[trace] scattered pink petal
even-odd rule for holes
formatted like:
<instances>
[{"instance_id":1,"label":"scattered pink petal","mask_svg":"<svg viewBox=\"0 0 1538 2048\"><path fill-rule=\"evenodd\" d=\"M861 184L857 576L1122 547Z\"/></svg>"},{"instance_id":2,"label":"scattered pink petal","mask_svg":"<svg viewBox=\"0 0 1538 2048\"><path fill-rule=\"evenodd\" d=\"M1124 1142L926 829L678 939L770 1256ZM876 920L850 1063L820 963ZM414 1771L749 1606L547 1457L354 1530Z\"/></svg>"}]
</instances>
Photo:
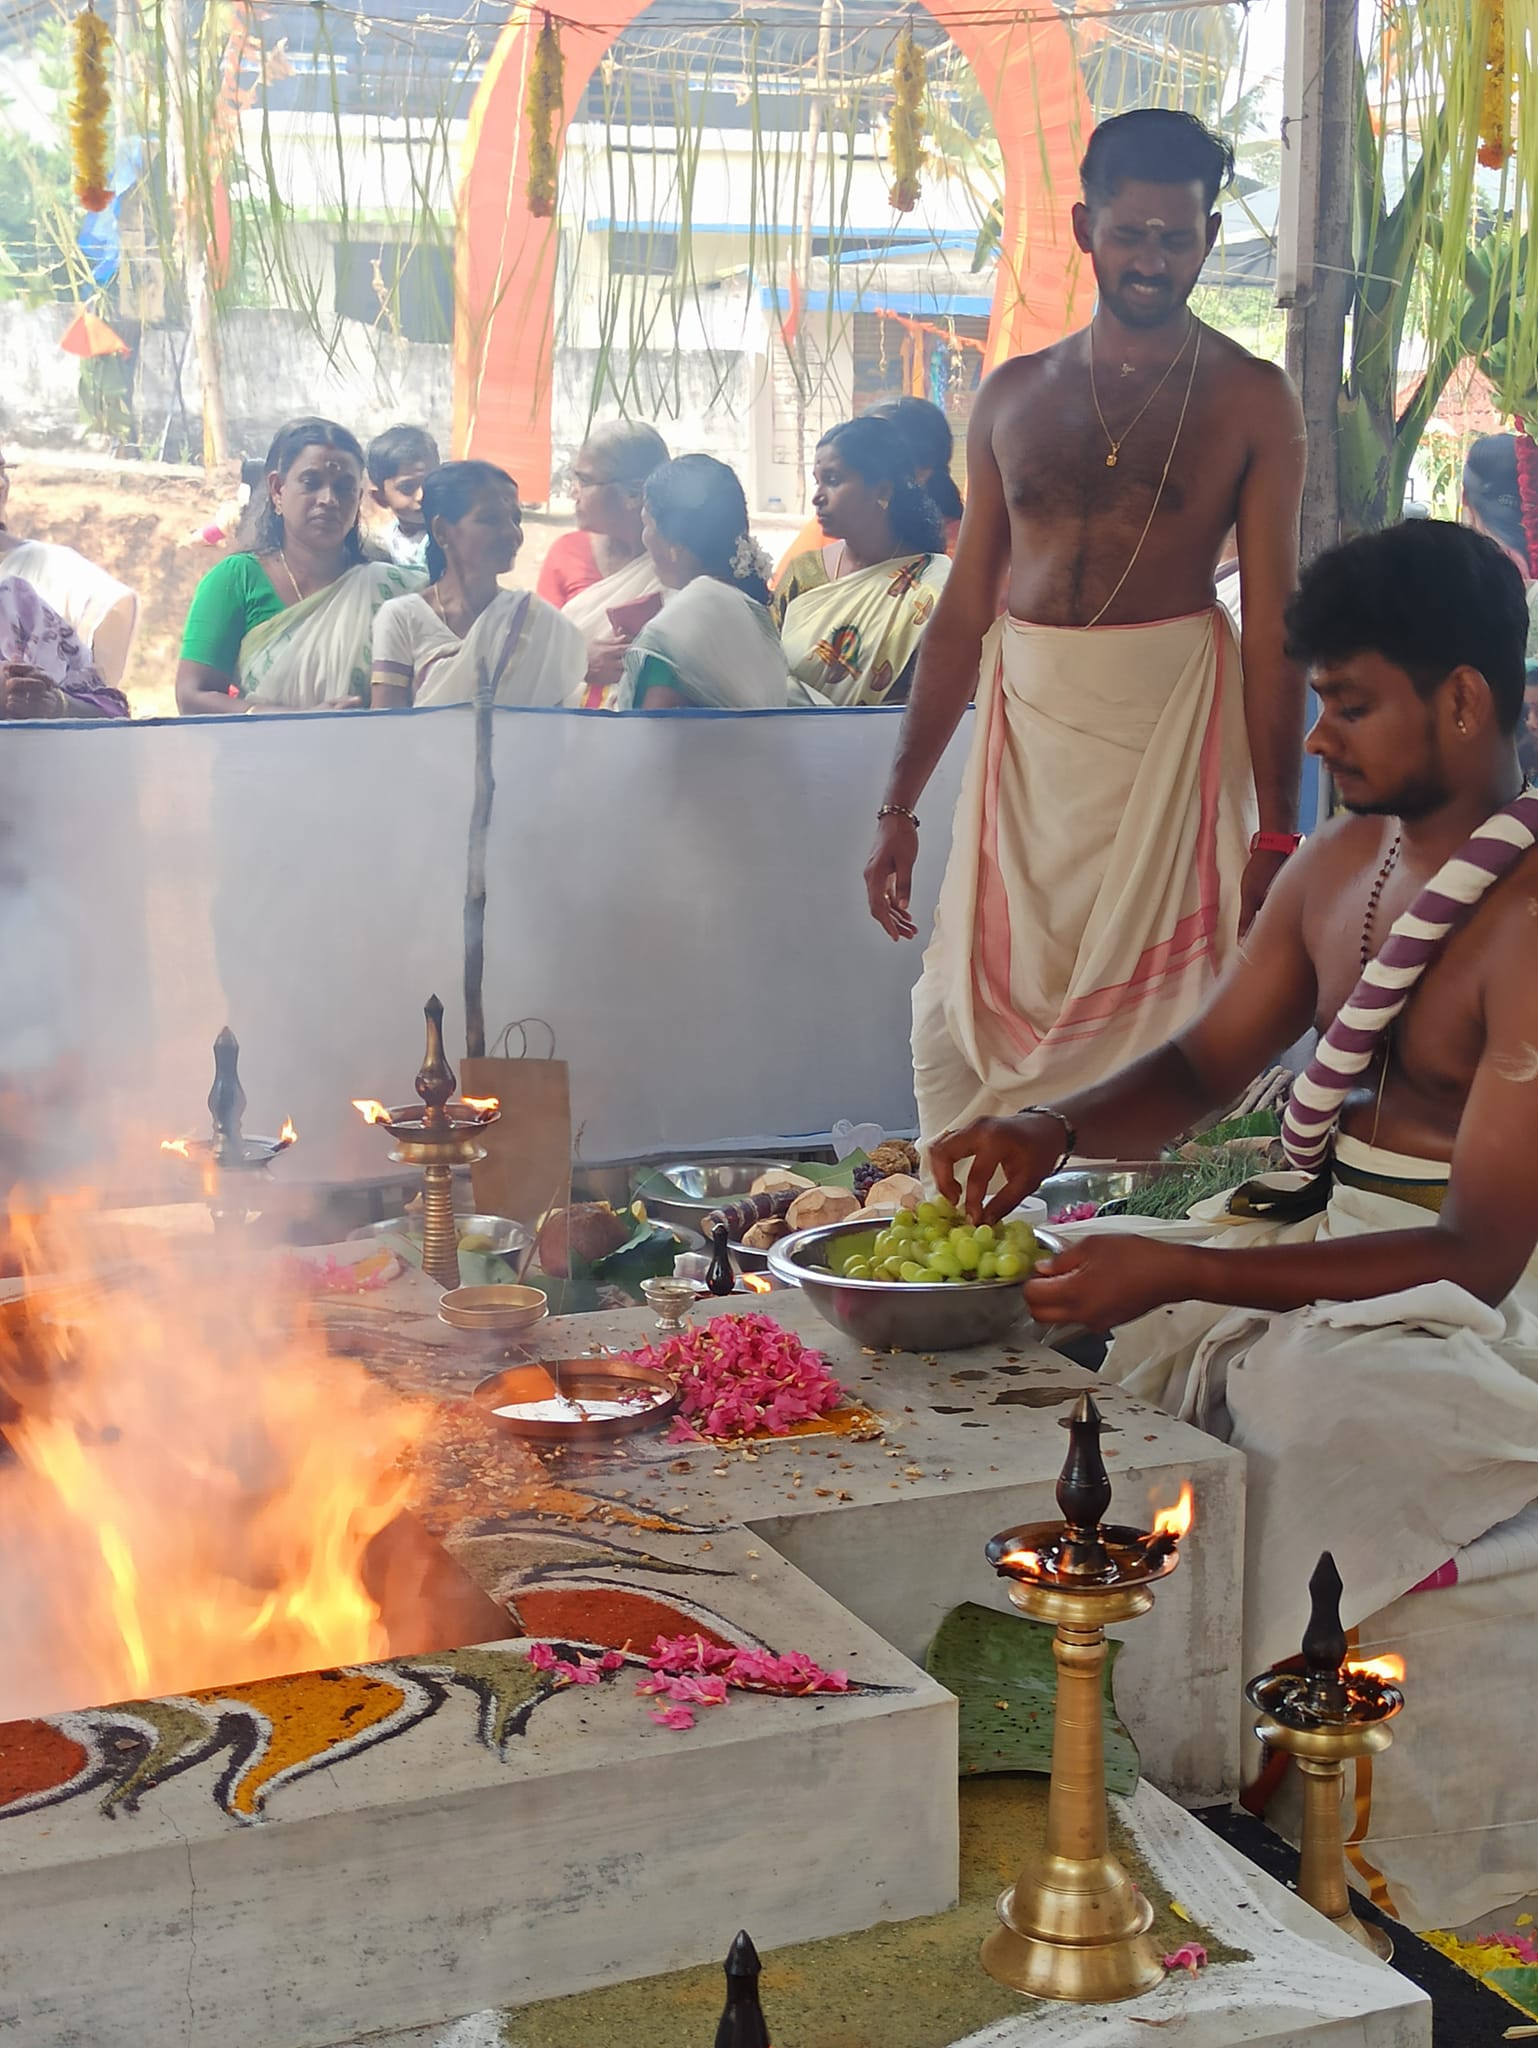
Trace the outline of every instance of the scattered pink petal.
<instances>
[{"instance_id":1,"label":"scattered pink petal","mask_svg":"<svg viewBox=\"0 0 1538 2048\"><path fill-rule=\"evenodd\" d=\"M695 1715L690 1707L683 1705L674 1705L661 1712L653 1711L650 1717L654 1723L671 1729L681 1731L695 1727Z\"/></svg>"},{"instance_id":2,"label":"scattered pink petal","mask_svg":"<svg viewBox=\"0 0 1538 2048\"><path fill-rule=\"evenodd\" d=\"M1194 1977L1207 1963L1207 1951L1200 1943L1188 1942L1162 1958L1163 1967L1168 1971L1183 1969Z\"/></svg>"},{"instance_id":3,"label":"scattered pink petal","mask_svg":"<svg viewBox=\"0 0 1538 2048\"><path fill-rule=\"evenodd\" d=\"M626 1660L623 1652L612 1650L604 1653L599 1660L598 1667L605 1674L617 1672L624 1667Z\"/></svg>"},{"instance_id":4,"label":"scattered pink petal","mask_svg":"<svg viewBox=\"0 0 1538 2048\"><path fill-rule=\"evenodd\" d=\"M555 1669L559 1661L553 1648L549 1643L537 1642L531 1645L527 1653L527 1661L538 1671L551 1672Z\"/></svg>"}]
</instances>

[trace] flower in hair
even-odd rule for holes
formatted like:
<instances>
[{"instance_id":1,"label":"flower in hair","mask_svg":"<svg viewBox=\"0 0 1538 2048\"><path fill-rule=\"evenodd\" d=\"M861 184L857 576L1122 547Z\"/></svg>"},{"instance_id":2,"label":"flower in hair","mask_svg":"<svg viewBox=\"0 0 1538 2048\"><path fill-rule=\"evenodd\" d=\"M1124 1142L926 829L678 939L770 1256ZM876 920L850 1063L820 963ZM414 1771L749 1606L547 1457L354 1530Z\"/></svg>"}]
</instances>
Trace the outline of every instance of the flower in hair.
<instances>
[{"instance_id":1,"label":"flower in hair","mask_svg":"<svg viewBox=\"0 0 1538 2048\"><path fill-rule=\"evenodd\" d=\"M755 575L767 582L773 565L765 552L745 530L738 538L731 557L730 566L733 577L740 582Z\"/></svg>"}]
</instances>

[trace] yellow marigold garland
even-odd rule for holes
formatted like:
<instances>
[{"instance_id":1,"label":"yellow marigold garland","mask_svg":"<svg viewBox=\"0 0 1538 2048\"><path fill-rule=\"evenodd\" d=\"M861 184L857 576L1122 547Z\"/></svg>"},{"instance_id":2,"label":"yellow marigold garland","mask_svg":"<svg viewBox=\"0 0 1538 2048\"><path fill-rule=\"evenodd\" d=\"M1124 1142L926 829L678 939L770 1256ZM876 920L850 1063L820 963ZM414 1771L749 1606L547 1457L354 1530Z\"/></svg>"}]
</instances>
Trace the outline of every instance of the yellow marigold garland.
<instances>
[{"instance_id":1,"label":"yellow marigold garland","mask_svg":"<svg viewBox=\"0 0 1538 2048\"><path fill-rule=\"evenodd\" d=\"M112 202L107 133L110 104L107 55L112 45L111 32L90 5L74 17L72 58L74 91L68 108L75 195L81 207L90 214L104 211Z\"/></svg>"},{"instance_id":2,"label":"yellow marigold garland","mask_svg":"<svg viewBox=\"0 0 1538 2048\"><path fill-rule=\"evenodd\" d=\"M1489 0L1480 121L1479 164L1496 170L1502 167L1512 152L1510 125L1512 78L1507 52L1504 0Z\"/></svg>"},{"instance_id":3,"label":"yellow marigold garland","mask_svg":"<svg viewBox=\"0 0 1538 2048\"><path fill-rule=\"evenodd\" d=\"M893 106L890 126L889 159L895 177L889 195L891 207L902 212L912 212L920 193L920 173L924 160L922 145L924 125L921 107L927 76L926 57L916 44L910 26L905 26L898 37L893 75Z\"/></svg>"},{"instance_id":4,"label":"yellow marigold garland","mask_svg":"<svg viewBox=\"0 0 1538 2048\"><path fill-rule=\"evenodd\" d=\"M557 185L556 122L564 114L564 59L557 27L547 12L543 20L528 81L524 113L530 129L527 183L528 210L537 218L552 218L555 212Z\"/></svg>"}]
</instances>

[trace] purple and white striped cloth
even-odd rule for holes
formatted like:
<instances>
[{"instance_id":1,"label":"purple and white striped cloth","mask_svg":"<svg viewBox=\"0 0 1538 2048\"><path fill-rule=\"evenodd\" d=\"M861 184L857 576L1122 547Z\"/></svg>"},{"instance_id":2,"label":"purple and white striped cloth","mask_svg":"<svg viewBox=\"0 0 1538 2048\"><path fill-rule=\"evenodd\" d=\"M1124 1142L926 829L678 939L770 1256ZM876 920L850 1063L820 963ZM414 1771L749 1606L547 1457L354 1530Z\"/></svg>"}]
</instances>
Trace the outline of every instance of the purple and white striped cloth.
<instances>
[{"instance_id":1,"label":"purple and white striped cloth","mask_svg":"<svg viewBox=\"0 0 1538 2048\"><path fill-rule=\"evenodd\" d=\"M1294 1083L1282 1126L1282 1142L1289 1164L1302 1171L1317 1172L1329 1154L1344 1100L1372 1061L1383 1036L1407 1004L1417 982L1449 936L1487 892L1538 839L1538 794L1528 791L1486 821L1440 869L1401 916L1321 1040L1306 1071Z\"/></svg>"}]
</instances>

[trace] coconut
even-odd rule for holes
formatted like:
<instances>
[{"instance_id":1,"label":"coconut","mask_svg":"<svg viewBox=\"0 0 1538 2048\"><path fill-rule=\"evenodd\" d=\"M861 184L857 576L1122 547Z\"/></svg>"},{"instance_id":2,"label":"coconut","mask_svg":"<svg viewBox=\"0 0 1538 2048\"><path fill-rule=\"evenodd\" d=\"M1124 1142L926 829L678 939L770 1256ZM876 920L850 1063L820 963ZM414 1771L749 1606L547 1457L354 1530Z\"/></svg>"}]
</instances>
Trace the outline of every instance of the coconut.
<instances>
[{"instance_id":1,"label":"coconut","mask_svg":"<svg viewBox=\"0 0 1538 2048\"><path fill-rule=\"evenodd\" d=\"M921 1182L913 1176L904 1174L892 1174L872 1185L865 1198L864 1208L868 1212L891 1214L901 1209L916 1209L924 1194Z\"/></svg>"},{"instance_id":2,"label":"coconut","mask_svg":"<svg viewBox=\"0 0 1538 2048\"><path fill-rule=\"evenodd\" d=\"M635 1226L632 1218L619 1216L608 1203L580 1204L552 1211L539 1229L537 1257L541 1271L553 1278L568 1278L574 1261L580 1266L593 1266L627 1242Z\"/></svg>"},{"instance_id":3,"label":"coconut","mask_svg":"<svg viewBox=\"0 0 1538 2048\"><path fill-rule=\"evenodd\" d=\"M744 1248L760 1251L769 1249L774 1244L790 1233L790 1227L785 1218L769 1218L756 1223L747 1230L741 1241Z\"/></svg>"},{"instance_id":4,"label":"coconut","mask_svg":"<svg viewBox=\"0 0 1538 2048\"><path fill-rule=\"evenodd\" d=\"M852 1191L835 1188L814 1187L796 1198L788 1210L786 1220L792 1232L839 1222L860 1210L861 1204Z\"/></svg>"},{"instance_id":5,"label":"coconut","mask_svg":"<svg viewBox=\"0 0 1538 2048\"><path fill-rule=\"evenodd\" d=\"M753 1196L783 1192L801 1193L815 1188L817 1183L788 1169L772 1168L757 1177L751 1185L750 1192Z\"/></svg>"}]
</instances>

